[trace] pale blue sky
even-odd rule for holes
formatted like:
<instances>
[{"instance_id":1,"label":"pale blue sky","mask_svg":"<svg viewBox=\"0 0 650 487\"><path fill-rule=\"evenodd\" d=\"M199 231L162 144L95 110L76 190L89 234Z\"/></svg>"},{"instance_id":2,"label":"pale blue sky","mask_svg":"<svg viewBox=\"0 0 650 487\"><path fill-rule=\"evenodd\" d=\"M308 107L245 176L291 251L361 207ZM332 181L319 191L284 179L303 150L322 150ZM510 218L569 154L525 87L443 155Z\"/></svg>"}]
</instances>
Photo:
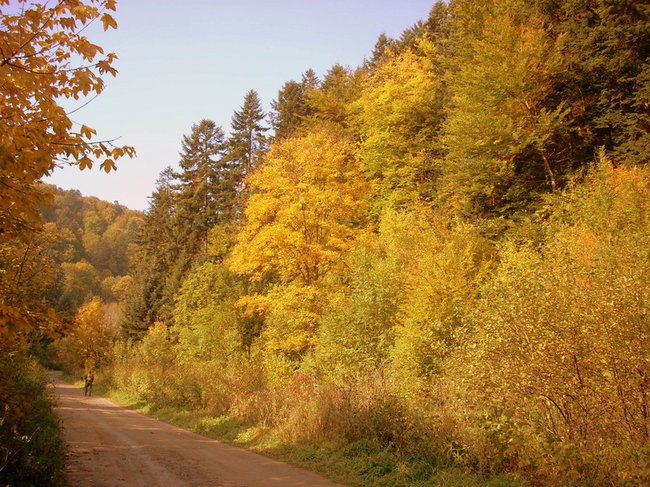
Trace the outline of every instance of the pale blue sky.
<instances>
[{"instance_id":1,"label":"pale blue sky","mask_svg":"<svg viewBox=\"0 0 650 487\"><path fill-rule=\"evenodd\" d=\"M241 105L245 92L252 88L258 91L266 110L284 82L298 77L308 68L314 69L320 76L335 63L357 67L369 54L380 32L397 37L404 28L427 16L434 0L243 0L237 1L209 0L122 0L118 5L117 20L119 25L116 31L90 33L93 39L119 56L117 78L108 78L106 91L84 109L74 115L75 120L97 129L100 139L121 136L120 143L136 146L137 158L120 160L117 172L106 174L96 168L91 171L80 171L75 168L62 168L46 181L67 189L78 189L84 194L122 203L133 209L147 209L147 201L160 171L166 166L176 164L182 134L189 132L191 125L203 118L211 118L228 130L232 112Z\"/></svg>"}]
</instances>

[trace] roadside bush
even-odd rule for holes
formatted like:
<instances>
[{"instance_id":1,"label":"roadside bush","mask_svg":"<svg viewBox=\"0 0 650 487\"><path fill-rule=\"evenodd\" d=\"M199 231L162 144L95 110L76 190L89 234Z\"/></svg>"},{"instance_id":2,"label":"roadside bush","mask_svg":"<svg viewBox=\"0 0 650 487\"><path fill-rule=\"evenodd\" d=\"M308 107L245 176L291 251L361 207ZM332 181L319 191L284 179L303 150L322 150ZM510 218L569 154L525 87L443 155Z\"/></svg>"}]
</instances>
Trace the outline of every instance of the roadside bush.
<instances>
[{"instance_id":1,"label":"roadside bush","mask_svg":"<svg viewBox=\"0 0 650 487\"><path fill-rule=\"evenodd\" d=\"M1 346L0 351L0 438L0 484L12 486L57 487L65 485L64 470L64 447L52 409L52 400L47 390L43 369L34 361L21 352L11 351Z\"/></svg>"},{"instance_id":2,"label":"roadside bush","mask_svg":"<svg viewBox=\"0 0 650 487\"><path fill-rule=\"evenodd\" d=\"M546 237L541 246L511 242L501 245L499 266L482 289L482 298L463 332L462 345L445 368L450 387L458 389L464 400L457 409L465 418L467 441L483 465L494 470L518 470L543 483L579 482L591 485L642 483L647 482L649 429L648 388L650 377L648 311L650 300L650 173L641 169L614 168L604 162L581 183L549 200L550 216L545 226Z\"/></svg>"}]
</instances>

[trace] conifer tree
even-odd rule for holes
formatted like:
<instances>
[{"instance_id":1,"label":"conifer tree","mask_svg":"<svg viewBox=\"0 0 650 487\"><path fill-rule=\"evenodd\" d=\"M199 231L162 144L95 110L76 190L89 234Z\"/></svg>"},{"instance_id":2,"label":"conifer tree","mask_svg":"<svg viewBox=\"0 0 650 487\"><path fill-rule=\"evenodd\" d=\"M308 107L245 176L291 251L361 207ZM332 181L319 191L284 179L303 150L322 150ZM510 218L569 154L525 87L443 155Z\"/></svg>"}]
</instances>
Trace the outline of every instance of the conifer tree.
<instances>
[{"instance_id":1,"label":"conifer tree","mask_svg":"<svg viewBox=\"0 0 650 487\"><path fill-rule=\"evenodd\" d=\"M556 97L573 106L571 142L563 147L567 166L574 165L576 160L593 161L596 152L602 147L611 152L617 162L630 164L647 163L650 159L650 138L648 129L650 125L650 71L648 60L650 49L650 19L647 2L628 0L569 0L561 2L545 0L540 7L546 17L550 31L564 42L564 56L572 69L563 73Z\"/></svg>"},{"instance_id":2,"label":"conifer tree","mask_svg":"<svg viewBox=\"0 0 650 487\"><path fill-rule=\"evenodd\" d=\"M310 68L305 71L301 77L301 86L303 97L301 109L300 121L303 126L315 112L314 108L310 105L309 100L312 93L319 89L321 81L313 69Z\"/></svg>"},{"instance_id":3,"label":"conifer tree","mask_svg":"<svg viewBox=\"0 0 650 487\"><path fill-rule=\"evenodd\" d=\"M182 171L175 175L179 183L179 190L177 198L177 226L181 234L177 236L185 243L185 252L191 257L207 249L209 231L215 225L229 219L233 208L235 195L234 186L234 176L229 163L224 160L225 139L223 130L211 120L203 119L197 124L193 125L191 134L183 136L179 164Z\"/></svg>"},{"instance_id":4,"label":"conifer tree","mask_svg":"<svg viewBox=\"0 0 650 487\"><path fill-rule=\"evenodd\" d=\"M291 136L300 124L301 118L305 111L304 90L302 84L292 80L285 83L279 92L277 100L272 101L271 123L275 131L274 139L282 139Z\"/></svg>"},{"instance_id":5,"label":"conifer tree","mask_svg":"<svg viewBox=\"0 0 650 487\"><path fill-rule=\"evenodd\" d=\"M426 27L424 22L418 21L416 24L406 29L401 33L400 37L394 40L393 45L394 50L399 53L411 48L415 47L424 32Z\"/></svg>"},{"instance_id":6,"label":"conifer tree","mask_svg":"<svg viewBox=\"0 0 650 487\"><path fill-rule=\"evenodd\" d=\"M394 40L390 38L384 33L382 32L378 37L370 57L370 59L367 64L371 68L375 68L381 61L384 56L389 52L391 47L394 43Z\"/></svg>"},{"instance_id":7,"label":"conifer tree","mask_svg":"<svg viewBox=\"0 0 650 487\"><path fill-rule=\"evenodd\" d=\"M301 83L305 92L318 88L320 84L320 81L314 70L310 68L302 74Z\"/></svg>"},{"instance_id":8,"label":"conifer tree","mask_svg":"<svg viewBox=\"0 0 650 487\"><path fill-rule=\"evenodd\" d=\"M337 63L327 72L322 82L318 85L318 89L309 90L307 94L307 103L310 110L309 119L310 123L323 122L333 123L342 126L347 126L350 113L350 104L358 97L360 90L360 83L364 70L351 70Z\"/></svg>"},{"instance_id":9,"label":"conifer tree","mask_svg":"<svg viewBox=\"0 0 650 487\"><path fill-rule=\"evenodd\" d=\"M127 338L140 339L152 324L161 318L163 305L163 297L169 268L175 260L178 253L178 243L174 236L174 173L170 167L161 173L151 199L149 208L146 214L139 244L138 255L131 273L134 279L134 283L125 300L123 308L124 314L121 325L122 334Z\"/></svg>"},{"instance_id":10,"label":"conifer tree","mask_svg":"<svg viewBox=\"0 0 650 487\"><path fill-rule=\"evenodd\" d=\"M445 43L451 35L454 20L451 12L451 8L443 0L438 0L433 6L425 23L424 24L424 32L426 37L430 40L439 45Z\"/></svg>"},{"instance_id":11,"label":"conifer tree","mask_svg":"<svg viewBox=\"0 0 650 487\"><path fill-rule=\"evenodd\" d=\"M179 162L180 172L168 168L162 172L152 197L141 238L140 256L134 272L135 282L133 291L126 300L123 327L124 334L133 338L140 338L155 321L172 322L175 296L187 275L195 263L208 257L210 231L217 225L227 225L231 223L236 211L237 189L241 176L240 168L225 157L226 145L223 129L210 120L204 119L192 126L191 133L183 136Z\"/></svg>"},{"instance_id":12,"label":"conifer tree","mask_svg":"<svg viewBox=\"0 0 650 487\"><path fill-rule=\"evenodd\" d=\"M292 80L285 83L279 92L277 100L272 101L272 112L270 116L271 123L275 131L274 139L278 140L293 136L309 116L313 115L314 111L308 104L308 97L311 92L319 87L320 82L316 74L312 69L308 69L302 76L300 82Z\"/></svg>"},{"instance_id":13,"label":"conifer tree","mask_svg":"<svg viewBox=\"0 0 650 487\"><path fill-rule=\"evenodd\" d=\"M227 161L238 168L240 181L244 179L257 165L260 157L267 145L267 139L264 133L269 129L264 124L265 114L262 109L259 97L255 90L249 90L245 96L243 105L233 115L231 122L231 131L228 141Z\"/></svg>"}]
</instances>

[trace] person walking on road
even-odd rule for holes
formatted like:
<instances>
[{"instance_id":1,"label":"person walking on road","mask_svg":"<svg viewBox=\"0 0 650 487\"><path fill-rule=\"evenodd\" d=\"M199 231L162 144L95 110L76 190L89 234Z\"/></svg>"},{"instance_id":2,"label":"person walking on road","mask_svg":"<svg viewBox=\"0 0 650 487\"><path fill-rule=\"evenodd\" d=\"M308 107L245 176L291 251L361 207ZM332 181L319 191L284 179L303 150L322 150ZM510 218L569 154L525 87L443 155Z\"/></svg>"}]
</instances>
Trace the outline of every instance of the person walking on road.
<instances>
[{"instance_id":1,"label":"person walking on road","mask_svg":"<svg viewBox=\"0 0 650 487\"><path fill-rule=\"evenodd\" d=\"M92 388L94 380L94 374L92 370L89 370L86 374L84 378L84 396L91 396L92 394Z\"/></svg>"}]
</instances>

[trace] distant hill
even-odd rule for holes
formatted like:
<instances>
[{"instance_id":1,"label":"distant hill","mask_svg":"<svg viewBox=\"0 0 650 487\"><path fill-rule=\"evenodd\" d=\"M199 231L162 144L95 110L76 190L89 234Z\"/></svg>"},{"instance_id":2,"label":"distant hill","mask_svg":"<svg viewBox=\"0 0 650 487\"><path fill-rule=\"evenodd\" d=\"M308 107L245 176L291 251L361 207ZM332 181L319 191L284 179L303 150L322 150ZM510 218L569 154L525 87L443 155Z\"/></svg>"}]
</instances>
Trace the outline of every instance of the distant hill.
<instances>
[{"instance_id":1,"label":"distant hill","mask_svg":"<svg viewBox=\"0 0 650 487\"><path fill-rule=\"evenodd\" d=\"M58 310L67 314L73 314L78 307L94 296L100 296L105 302L118 301L129 286L132 279L128 276L129 256L134 254L133 249L143 222L143 212L131 210L117 202L111 203L92 196L83 196L78 190L64 190L50 185L55 193L51 206L42 208L45 224L46 243L43 248L55 262L60 265L58 271L59 275L54 287L50 292L50 298Z\"/></svg>"}]
</instances>

